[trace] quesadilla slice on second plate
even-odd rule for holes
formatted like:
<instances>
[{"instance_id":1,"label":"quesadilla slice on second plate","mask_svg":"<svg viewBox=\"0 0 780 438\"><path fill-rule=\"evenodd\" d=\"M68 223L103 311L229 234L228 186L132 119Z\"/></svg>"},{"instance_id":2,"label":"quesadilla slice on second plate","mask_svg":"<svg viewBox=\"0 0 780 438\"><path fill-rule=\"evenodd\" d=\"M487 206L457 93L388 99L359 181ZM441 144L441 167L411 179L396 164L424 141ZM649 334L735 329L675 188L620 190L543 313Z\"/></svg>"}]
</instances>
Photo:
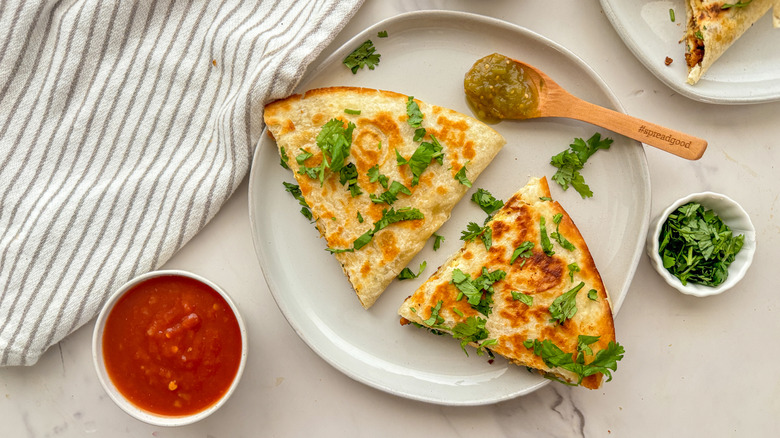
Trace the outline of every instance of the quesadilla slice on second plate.
<instances>
[{"instance_id":1,"label":"quesadilla slice on second plate","mask_svg":"<svg viewBox=\"0 0 780 438\"><path fill-rule=\"evenodd\" d=\"M448 333L460 341L463 349L468 345L476 346L478 354L488 351L502 356L515 364L535 370L549 378L594 389L601 385L603 374L610 375L623 355L623 348L616 343L611 307L607 292L583 237L564 209L551 199L546 179L532 178L526 186L510 198L484 226L489 227L479 238L469 240L401 305L399 312L402 324L414 323L439 334Z\"/></svg>"},{"instance_id":2,"label":"quesadilla slice on second plate","mask_svg":"<svg viewBox=\"0 0 780 438\"><path fill-rule=\"evenodd\" d=\"M453 208L506 142L495 130L476 119L446 108L427 104L412 97L394 92L352 87L334 87L313 90L271 103L265 107L264 121L275 139L284 165L291 169L318 230L325 239L327 247L341 264L363 307L369 308L392 281L424 246L426 241L449 217Z\"/></svg>"},{"instance_id":3,"label":"quesadilla slice on second plate","mask_svg":"<svg viewBox=\"0 0 780 438\"><path fill-rule=\"evenodd\" d=\"M686 0L686 11L687 21L686 32L683 40L685 44L685 56L688 69L687 83L696 84L702 76L725 51L775 4L775 14L780 13L780 8L777 4L777 0ZM775 19L775 27L780 25Z\"/></svg>"}]
</instances>

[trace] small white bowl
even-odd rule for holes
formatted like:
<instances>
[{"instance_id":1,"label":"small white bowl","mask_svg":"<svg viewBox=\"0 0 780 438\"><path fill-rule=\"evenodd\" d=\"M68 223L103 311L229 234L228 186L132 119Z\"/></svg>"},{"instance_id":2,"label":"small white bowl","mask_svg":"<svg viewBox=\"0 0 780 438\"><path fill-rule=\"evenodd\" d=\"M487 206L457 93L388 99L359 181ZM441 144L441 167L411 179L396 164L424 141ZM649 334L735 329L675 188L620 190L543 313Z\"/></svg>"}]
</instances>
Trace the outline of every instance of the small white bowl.
<instances>
[{"instance_id":1,"label":"small white bowl","mask_svg":"<svg viewBox=\"0 0 780 438\"><path fill-rule=\"evenodd\" d=\"M674 202L662 212L651 224L647 239L646 250L654 268L668 284L683 293L699 297L704 297L719 294L729 289L739 282L744 276L752 262L756 247L755 230L749 216L739 204L726 195L710 192L703 192L689 195ZM705 209L714 211L732 231L734 236L744 235L744 245L728 269L728 278L721 284L716 287L702 285L689 282L685 285L664 267L662 259L659 253L659 235L663 225L669 215L681 206L690 202L700 203Z\"/></svg>"},{"instance_id":2,"label":"small white bowl","mask_svg":"<svg viewBox=\"0 0 780 438\"><path fill-rule=\"evenodd\" d=\"M158 426L181 426L194 423L207 417L216 411L225 403L235 390L239 382L245 366L247 355L247 334L245 325L236 306L226 292L211 281L190 272L179 270L162 270L147 273L139 276L126 283L121 287L107 300L97 318L93 334L92 347L93 361L101 384L109 396L120 408L133 417L146 423ZM106 321L113 307L126 292L135 286L145 281L160 276L177 276L190 278L208 286L218 293L226 301L236 318L241 336L241 356L237 372L229 388L223 396L215 403L203 410L190 415L180 416L172 416L162 415L142 409L129 401L117 388L113 383L107 372L104 360L102 342Z\"/></svg>"}]
</instances>

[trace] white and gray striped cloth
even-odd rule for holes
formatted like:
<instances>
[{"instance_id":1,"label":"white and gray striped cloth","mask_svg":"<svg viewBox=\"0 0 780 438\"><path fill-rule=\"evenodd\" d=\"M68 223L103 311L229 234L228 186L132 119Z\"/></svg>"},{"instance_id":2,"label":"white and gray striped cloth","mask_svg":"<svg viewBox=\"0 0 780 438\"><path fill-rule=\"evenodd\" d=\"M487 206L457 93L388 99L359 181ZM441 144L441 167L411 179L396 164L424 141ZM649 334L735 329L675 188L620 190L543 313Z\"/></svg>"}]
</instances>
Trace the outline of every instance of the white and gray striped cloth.
<instances>
[{"instance_id":1,"label":"white and gray striped cloth","mask_svg":"<svg viewBox=\"0 0 780 438\"><path fill-rule=\"evenodd\" d=\"M262 129L262 105L290 93L307 67L359 8L363 0L270 0L240 1L0 0L0 365L31 365L46 349L94 317L109 294L131 277L159 267L211 219L246 175L254 148Z\"/></svg>"}]
</instances>

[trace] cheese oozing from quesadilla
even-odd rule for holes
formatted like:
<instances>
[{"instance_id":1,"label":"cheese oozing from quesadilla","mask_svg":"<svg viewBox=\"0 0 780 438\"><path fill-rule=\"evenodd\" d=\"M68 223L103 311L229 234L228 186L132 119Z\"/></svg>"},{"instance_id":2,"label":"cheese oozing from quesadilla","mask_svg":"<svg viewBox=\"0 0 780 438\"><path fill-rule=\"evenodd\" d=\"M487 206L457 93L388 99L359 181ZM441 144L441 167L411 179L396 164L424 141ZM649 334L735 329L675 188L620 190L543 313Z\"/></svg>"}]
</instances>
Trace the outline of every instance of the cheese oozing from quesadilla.
<instances>
[{"instance_id":1,"label":"cheese oozing from quesadilla","mask_svg":"<svg viewBox=\"0 0 780 438\"><path fill-rule=\"evenodd\" d=\"M686 13L687 21L686 32L683 40L685 44L685 55L688 72L687 83L696 84L702 76L725 51L774 5L775 18L779 12L778 0L686 0ZM777 28L780 24L776 19L773 25Z\"/></svg>"},{"instance_id":2,"label":"cheese oozing from quesadilla","mask_svg":"<svg viewBox=\"0 0 780 438\"><path fill-rule=\"evenodd\" d=\"M604 374L611 376L624 349L616 343L611 307L606 289L583 237L564 209L551 199L546 179L532 178L527 185L510 198L488 223L490 245L485 243L486 238L469 240L402 304L398 312L403 324L411 322L434 331L449 333L461 342L461 348L472 344L480 354L485 349L502 356L514 363L537 371L549 378L594 389L600 386Z\"/></svg>"},{"instance_id":3,"label":"cheese oozing from quesadilla","mask_svg":"<svg viewBox=\"0 0 780 438\"><path fill-rule=\"evenodd\" d=\"M424 246L427 240L450 216L452 209L505 143L504 138L484 123L456 111L429 104L395 92L353 87L332 87L313 90L271 103L265 107L264 120L277 145L284 164L291 169L317 228L343 269L364 308L369 308L392 281Z\"/></svg>"}]
</instances>

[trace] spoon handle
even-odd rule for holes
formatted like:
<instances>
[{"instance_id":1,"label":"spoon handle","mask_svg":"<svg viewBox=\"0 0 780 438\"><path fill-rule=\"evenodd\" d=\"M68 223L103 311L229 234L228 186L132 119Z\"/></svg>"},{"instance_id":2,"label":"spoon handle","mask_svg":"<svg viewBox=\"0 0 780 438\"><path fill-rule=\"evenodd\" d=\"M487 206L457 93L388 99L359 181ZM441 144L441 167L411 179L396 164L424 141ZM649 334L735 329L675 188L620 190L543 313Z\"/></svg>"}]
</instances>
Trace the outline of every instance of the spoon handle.
<instances>
[{"instance_id":1,"label":"spoon handle","mask_svg":"<svg viewBox=\"0 0 780 438\"><path fill-rule=\"evenodd\" d=\"M584 121L605 128L633 139L689 160L697 160L702 156L707 147L707 142L702 139L649 122L587 102L578 98L573 98L558 116Z\"/></svg>"}]
</instances>

